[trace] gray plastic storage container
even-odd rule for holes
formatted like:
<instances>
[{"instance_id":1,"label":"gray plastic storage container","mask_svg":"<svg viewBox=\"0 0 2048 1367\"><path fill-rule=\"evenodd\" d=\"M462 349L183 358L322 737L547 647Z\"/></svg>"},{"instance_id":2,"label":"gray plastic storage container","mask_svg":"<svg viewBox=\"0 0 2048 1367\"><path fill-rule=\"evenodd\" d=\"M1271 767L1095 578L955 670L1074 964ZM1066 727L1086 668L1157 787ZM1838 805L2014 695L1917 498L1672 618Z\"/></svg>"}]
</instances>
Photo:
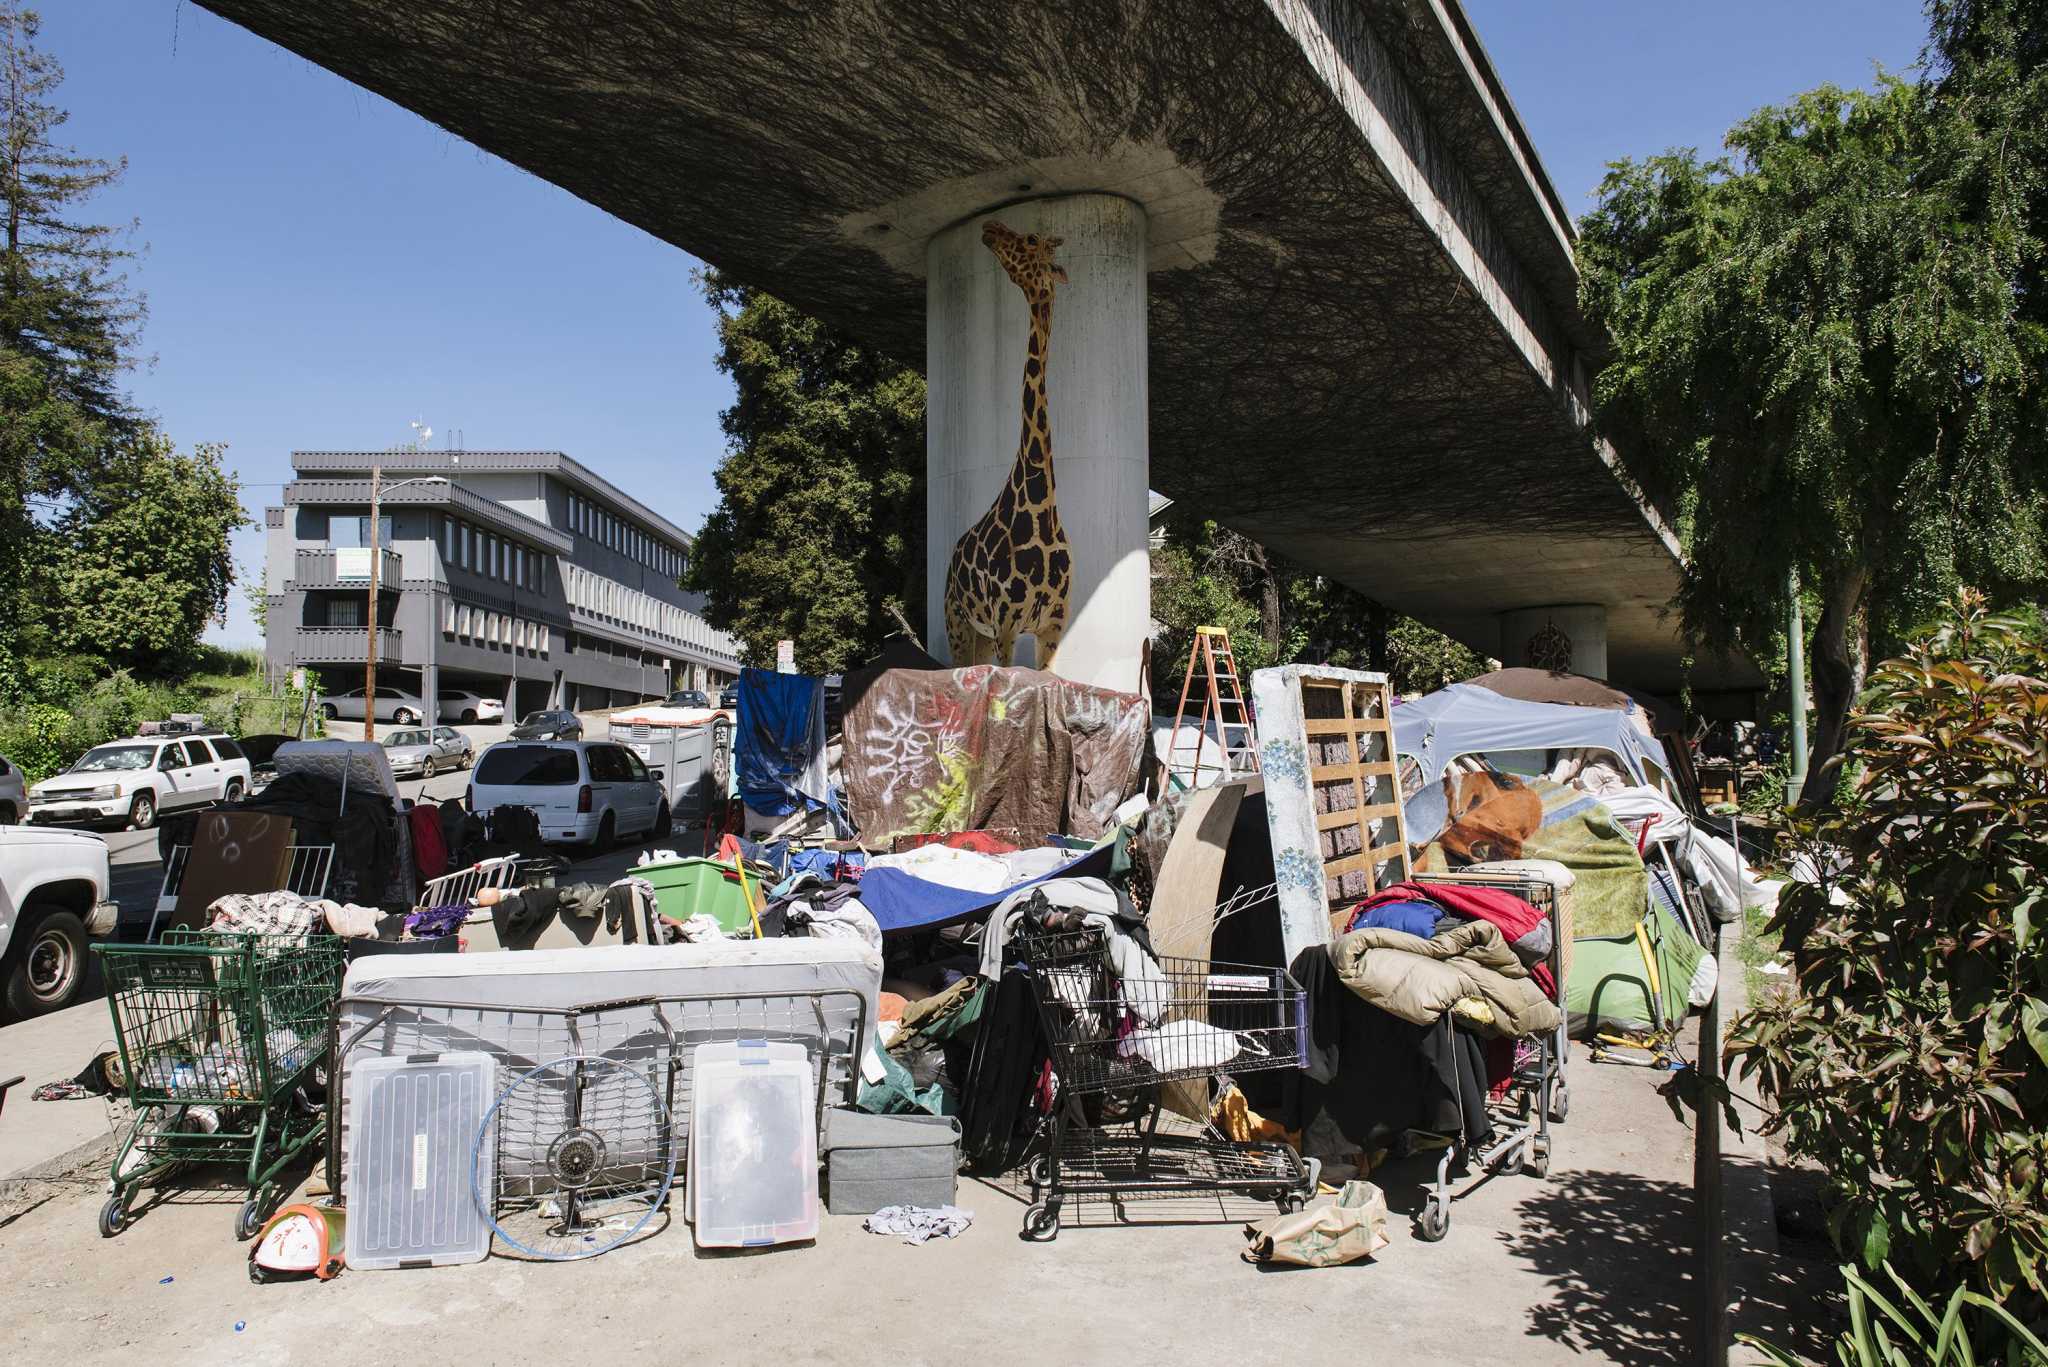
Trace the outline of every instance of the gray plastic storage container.
<instances>
[{"instance_id":1,"label":"gray plastic storage container","mask_svg":"<svg viewBox=\"0 0 2048 1367\"><path fill-rule=\"evenodd\" d=\"M961 1129L956 1118L926 1115L877 1115L839 1108L826 1113L827 1208L834 1215L864 1215L895 1204L931 1208L952 1203L956 1197Z\"/></svg>"},{"instance_id":2,"label":"gray plastic storage container","mask_svg":"<svg viewBox=\"0 0 2048 1367\"><path fill-rule=\"evenodd\" d=\"M347 1265L358 1270L444 1265L482 1260L489 1252L493 1230L477 1209L472 1190L492 1191L494 1145L488 1137L479 1150L479 1130L495 1096L495 1059L482 1052L463 1052L363 1059L351 1069L347 1099L353 1117L347 1152Z\"/></svg>"}]
</instances>

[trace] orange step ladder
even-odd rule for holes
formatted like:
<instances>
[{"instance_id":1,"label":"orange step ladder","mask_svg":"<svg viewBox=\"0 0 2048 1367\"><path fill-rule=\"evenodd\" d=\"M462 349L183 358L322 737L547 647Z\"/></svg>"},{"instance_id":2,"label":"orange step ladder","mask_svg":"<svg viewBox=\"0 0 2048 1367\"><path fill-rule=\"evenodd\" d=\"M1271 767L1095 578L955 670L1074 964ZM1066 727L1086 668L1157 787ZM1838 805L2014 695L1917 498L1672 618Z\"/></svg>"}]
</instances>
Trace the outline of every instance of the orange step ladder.
<instances>
[{"instance_id":1,"label":"orange step ladder","mask_svg":"<svg viewBox=\"0 0 2048 1367\"><path fill-rule=\"evenodd\" d=\"M1197 785L1213 718L1228 778L1259 773L1254 715L1238 676L1227 631L1220 627L1198 626L1191 652L1169 751L1169 779L1178 779L1189 788ZM1196 692L1198 664L1204 676L1202 703L1192 739L1183 744L1183 733L1190 721L1190 702Z\"/></svg>"}]
</instances>

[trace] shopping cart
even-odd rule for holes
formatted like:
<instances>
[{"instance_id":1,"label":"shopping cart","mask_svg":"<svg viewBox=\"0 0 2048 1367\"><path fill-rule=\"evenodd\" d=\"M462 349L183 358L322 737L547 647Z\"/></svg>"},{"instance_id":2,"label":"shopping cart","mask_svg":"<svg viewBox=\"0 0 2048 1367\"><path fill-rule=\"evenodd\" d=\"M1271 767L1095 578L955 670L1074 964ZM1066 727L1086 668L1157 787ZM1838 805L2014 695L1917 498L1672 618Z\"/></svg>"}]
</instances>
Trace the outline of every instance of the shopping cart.
<instances>
[{"instance_id":1,"label":"shopping cart","mask_svg":"<svg viewBox=\"0 0 2048 1367\"><path fill-rule=\"evenodd\" d=\"M1517 1167L1525 1174L1542 1179L1550 1170L1552 1124L1563 1124L1569 1112L1569 1093L1565 1075L1569 1054L1569 1037L1564 1005L1573 929L1570 903L1547 878L1534 874L1466 869L1450 872L1416 874L1416 883L1480 886L1510 893L1540 910L1550 923L1552 944L1547 963L1556 989L1561 1021L1555 1030L1529 1039L1526 1053L1518 1056L1505 1092L1490 1105L1495 1137L1483 1148L1474 1149L1469 1135L1455 1134L1440 1152L1427 1203L1418 1218L1418 1232L1425 1241L1441 1240L1449 1230L1453 1197L1450 1180L1453 1170L1475 1165L1488 1175Z\"/></svg>"},{"instance_id":2,"label":"shopping cart","mask_svg":"<svg viewBox=\"0 0 2048 1367\"><path fill-rule=\"evenodd\" d=\"M173 930L157 945L99 945L125 1088L136 1120L113 1163L111 1196L100 1213L101 1236L111 1237L125 1228L134 1192L188 1161L242 1164L249 1195L234 1223L237 1239L251 1238L285 1192L277 1177L293 1158L321 1138L325 1107L301 1088L327 1053L329 1023L342 980L343 951L337 937Z\"/></svg>"},{"instance_id":3,"label":"shopping cart","mask_svg":"<svg viewBox=\"0 0 2048 1367\"><path fill-rule=\"evenodd\" d=\"M1061 1207L1068 1196L1176 1193L1228 1192L1273 1201L1284 1211L1298 1208L1315 1192L1315 1172L1286 1144L1235 1142L1211 1128L1198 1135L1159 1133L1163 1085L1197 1083L1263 1070L1300 1068L1306 1063L1306 1003L1303 991L1283 969L1191 959L1121 954L1115 958L1127 971L1119 975L1102 934L1084 931L1027 932L1011 939L1009 951L1028 968L1059 1092L1043 1133L1044 1147L1028 1171L1033 1197L1022 1224L1024 1237L1045 1242L1057 1237Z\"/></svg>"}]
</instances>

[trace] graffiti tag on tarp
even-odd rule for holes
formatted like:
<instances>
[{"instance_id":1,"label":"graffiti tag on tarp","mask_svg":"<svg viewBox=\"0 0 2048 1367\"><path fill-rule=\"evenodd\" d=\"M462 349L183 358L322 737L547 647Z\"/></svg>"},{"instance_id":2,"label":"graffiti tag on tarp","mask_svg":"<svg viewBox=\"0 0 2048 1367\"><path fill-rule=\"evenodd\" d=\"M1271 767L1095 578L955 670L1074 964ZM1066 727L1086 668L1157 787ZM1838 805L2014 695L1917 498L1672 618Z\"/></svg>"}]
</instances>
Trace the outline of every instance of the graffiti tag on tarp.
<instances>
[{"instance_id":1,"label":"graffiti tag on tarp","mask_svg":"<svg viewBox=\"0 0 2048 1367\"><path fill-rule=\"evenodd\" d=\"M967 742L967 718L958 694L914 693L902 699L880 698L874 710L874 723L858 742L859 755L884 804L895 804L930 788L934 769L949 769L948 760L957 761Z\"/></svg>"}]
</instances>

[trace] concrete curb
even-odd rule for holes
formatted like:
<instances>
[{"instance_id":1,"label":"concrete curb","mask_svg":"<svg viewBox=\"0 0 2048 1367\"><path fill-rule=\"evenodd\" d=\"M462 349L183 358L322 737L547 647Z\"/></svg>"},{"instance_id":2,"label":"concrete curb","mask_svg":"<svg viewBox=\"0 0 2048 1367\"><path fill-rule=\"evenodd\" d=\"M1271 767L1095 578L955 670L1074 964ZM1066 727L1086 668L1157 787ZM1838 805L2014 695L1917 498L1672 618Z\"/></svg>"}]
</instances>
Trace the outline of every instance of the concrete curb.
<instances>
[{"instance_id":1,"label":"concrete curb","mask_svg":"<svg viewBox=\"0 0 2048 1367\"><path fill-rule=\"evenodd\" d=\"M1780 1252L1767 1144L1757 1129L1766 1114L1752 1085L1731 1074L1726 1080L1742 1127L1739 1134L1731 1132L1719 1107L1700 1121L1719 1126L1721 1137L1718 1176L1721 1188L1730 1347L1727 1361L1747 1367L1767 1361L1756 1350L1733 1342L1734 1333L1768 1334L1782 1327L1766 1322L1757 1293L1769 1283ZM1717 953L1722 1032L1749 1007L1747 978L1736 949L1746 931L1740 923L1722 929Z\"/></svg>"}]
</instances>

